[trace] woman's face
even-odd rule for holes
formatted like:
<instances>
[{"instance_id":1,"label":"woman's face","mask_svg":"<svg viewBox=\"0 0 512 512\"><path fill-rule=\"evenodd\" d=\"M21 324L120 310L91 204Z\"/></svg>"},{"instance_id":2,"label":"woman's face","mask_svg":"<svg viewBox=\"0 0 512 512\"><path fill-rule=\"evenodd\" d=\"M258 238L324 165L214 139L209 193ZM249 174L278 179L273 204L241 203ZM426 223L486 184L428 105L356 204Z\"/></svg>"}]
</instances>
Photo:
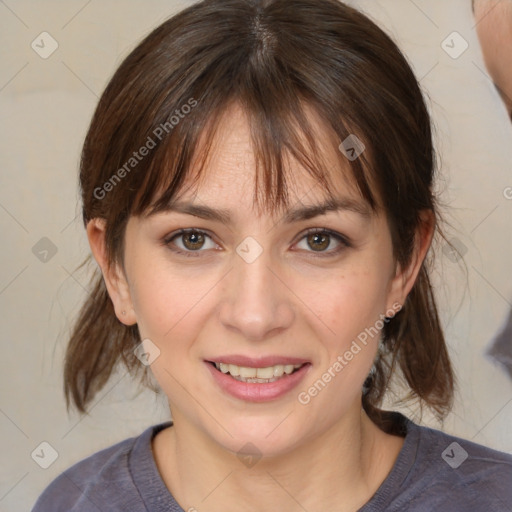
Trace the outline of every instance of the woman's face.
<instances>
[{"instance_id":1,"label":"woman's face","mask_svg":"<svg viewBox=\"0 0 512 512\"><path fill-rule=\"evenodd\" d=\"M220 123L216 148L195 191L185 191L178 199L179 207L144 218L131 217L127 225L125 247L126 304L121 305L137 323L149 353L159 354L150 367L169 401L174 421L211 438L224 447L235 452L250 442L263 454L280 454L312 439L361 410L361 388L374 360L384 317L396 313L405 296L403 277L396 272L389 229L385 217L375 216L342 175L332 177L341 207L308 218L300 213L323 203L327 196L305 171L293 166L294 178L290 192L290 210L273 216L253 210L253 183L255 168L250 141L250 129L242 112L235 109ZM337 163L333 149L325 149L334 169ZM255 382L239 380L252 378L273 379ZM113 301L122 301L122 293Z\"/></svg>"}]
</instances>

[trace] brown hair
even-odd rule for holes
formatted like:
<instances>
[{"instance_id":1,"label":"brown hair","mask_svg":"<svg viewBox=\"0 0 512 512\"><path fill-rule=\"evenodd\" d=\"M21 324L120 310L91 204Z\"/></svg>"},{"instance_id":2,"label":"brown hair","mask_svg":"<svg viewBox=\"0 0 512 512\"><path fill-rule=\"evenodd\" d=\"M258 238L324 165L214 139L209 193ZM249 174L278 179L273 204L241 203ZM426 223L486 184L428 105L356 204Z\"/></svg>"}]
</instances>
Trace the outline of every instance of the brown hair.
<instances>
[{"instance_id":1,"label":"brown hair","mask_svg":"<svg viewBox=\"0 0 512 512\"><path fill-rule=\"evenodd\" d=\"M306 109L318 114L336 145L354 133L367 147L360 157L350 161L339 150L340 168L349 166L361 195L375 212L382 207L390 226L395 260L402 265L409 263L422 211L438 212L432 192L435 164L430 118L413 72L395 43L366 16L336 0L205 0L185 9L156 28L127 57L112 78L100 100L84 143L80 174L84 223L98 217L106 221L106 245L110 263L122 262L124 230L129 217L159 210L175 198L190 170L200 137L204 137L201 160L204 165L217 120L236 101L249 117L256 160L255 203L273 211L288 204L287 184L291 178L283 163L287 153L303 165L331 196L329 178ZM453 392L453 375L425 262L402 310L383 327L383 344L363 397L364 408L376 422L384 423L379 407L394 371L399 368L410 389L410 396L431 407L441 418L450 406ZM94 290L83 306L70 340L65 360L65 392L68 405L73 402L82 413L121 360L131 372L144 371L133 351L140 340L137 327L126 327L118 321L99 271Z\"/></svg>"}]
</instances>

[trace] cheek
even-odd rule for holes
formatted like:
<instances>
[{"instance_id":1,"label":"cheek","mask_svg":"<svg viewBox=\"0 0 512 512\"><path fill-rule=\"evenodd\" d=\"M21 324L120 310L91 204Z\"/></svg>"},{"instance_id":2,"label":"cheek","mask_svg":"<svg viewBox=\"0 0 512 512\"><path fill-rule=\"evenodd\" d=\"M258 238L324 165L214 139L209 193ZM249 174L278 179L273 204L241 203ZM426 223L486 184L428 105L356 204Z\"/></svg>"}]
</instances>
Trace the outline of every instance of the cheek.
<instances>
[{"instance_id":1,"label":"cheek","mask_svg":"<svg viewBox=\"0 0 512 512\"><path fill-rule=\"evenodd\" d=\"M193 329L200 324L193 319L201 310L201 304L216 281L213 276L209 277L203 273L201 278L196 278L184 268L179 273L165 261L159 261L153 257L147 259L151 264L134 265L131 272L134 277L132 281L131 294L139 328L142 337L154 338L158 343L165 343L169 340L175 340L185 328L189 337L193 337ZM142 257L136 261L145 261Z\"/></svg>"},{"instance_id":2,"label":"cheek","mask_svg":"<svg viewBox=\"0 0 512 512\"><path fill-rule=\"evenodd\" d=\"M199 357L194 341L199 337L208 315L207 308L212 306L209 302L212 296L211 292L216 280L212 278L198 278L185 271L177 272L165 261L160 263L153 258L151 265L143 265L135 270L132 285L132 298L141 339L149 339L158 347L159 355L151 365L151 370L158 383L173 404L178 404L181 409L185 410L190 407L189 395L201 396L202 390L192 377ZM188 390L183 396L183 388Z\"/></svg>"},{"instance_id":3,"label":"cheek","mask_svg":"<svg viewBox=\"0 0 512 512\"><path fill-rule=\"evenodd\" d=\"M356 399L373 363L379 343L388 297L389 283L387 267L383 269L384 256L376 253L354 259L343 271L334 272L322 280L308 280L306 285L303 277L297 279L295 285L302 288L300 294L305 297L309 287L309 308L316 313L319 338L322 354L314 373L301 390L303 394L298 397L301 404L311 403L319 415L327 421L327 416L334 414L342 414L343 410ZM327 403L332 404L327 409L322 406Z\"/></svg>"},{"instance_id":4,"label":"cheek","mask_svg":"<svg viewBox=\"0 0 512 512\"><path fill-rule=\"evenodd\" d=\"M324 281L305 282L303 277L297 278L296 289L302 289L301 296L307 296L306 304L311 311L315 312L317 318L330 334L326 339L329 345L334 345L337 349L341 349L361 332L374 325L381 315L385 313L388 291L388 281L384 279L385 273L369 263L355 266L342 272L330 274Z\"/></svg>"},{"instance_id":5,"label":"cheek","mask_svg":"<svg viewBox=\"0 0 512 512\"><path fill-rule=\"evenodd\" d=\"M310 378L302 386L297 397L299 403L307 409L318 424L330 424L335 417L343 416L360 398L363 384L373 364L379 343L386 303L386 283L382 279L380 273L373 272L368 269L355 269L332 280L330 291L316 297L315 309L321 311L320 316L323 323L329 326L328 333L321 337L322 350L323 354Z\"/></svg>"}]
</instances>

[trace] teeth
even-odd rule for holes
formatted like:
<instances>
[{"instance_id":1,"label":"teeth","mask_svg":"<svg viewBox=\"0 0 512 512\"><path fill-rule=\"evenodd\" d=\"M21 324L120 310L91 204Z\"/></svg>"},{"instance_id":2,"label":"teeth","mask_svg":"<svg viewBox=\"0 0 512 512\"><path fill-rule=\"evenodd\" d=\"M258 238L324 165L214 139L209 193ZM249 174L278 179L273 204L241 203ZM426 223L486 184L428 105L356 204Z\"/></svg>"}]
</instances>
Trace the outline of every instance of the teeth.
<instances>
[{"instance_id":1,"label":"teeth","mask_svg":"<svg viewBox=\"0 0 512 512\"><path fill-rule=\"evenodd\" d=\"M261 369L245 367L235 367L238 368L238 374L230 372L232 376L236 376L238 375L244 378L256 378L254 377L263 378L268 378L261 375L260 376ZM234 365L230 365L230 369L232 366Z\"/></svg>"},{"instance_id":2,"label":"teeth","mask_svg":"<svg viewBox=\"0 0 512 512\"><path fill-rule=\"evenodd\" d=\"M269 379L273 377L274 377L274 367L266 367L264 368L258 368L257 371L257 378L264 379Z\"/></svg>"},{"instance_id":3,"label":"teeth","mask_svg":"<svg viewBox=\"0 0 512 512\"><path fill-rule=\"evenodd\" d=\"M284 366L282 365L277 365L273 367L274 371L273 373L275 377L281 377L284 373Z\"/></svg>"},{"instance_id":4,"label":"teeth","mask_svg":"<svg viewBox=\"0 0 512 512\"><path fill-rule=\"evenodd\" d=\"M268 367L260 368L245 367L232 364L220 363L215 362L215 367L223 373L228 373L237 380L249 382L272 382L283 376L285 374L289 375L296 369L300 368L302 364L292 365L277 365Z\"/></svg>"}]
</instances>

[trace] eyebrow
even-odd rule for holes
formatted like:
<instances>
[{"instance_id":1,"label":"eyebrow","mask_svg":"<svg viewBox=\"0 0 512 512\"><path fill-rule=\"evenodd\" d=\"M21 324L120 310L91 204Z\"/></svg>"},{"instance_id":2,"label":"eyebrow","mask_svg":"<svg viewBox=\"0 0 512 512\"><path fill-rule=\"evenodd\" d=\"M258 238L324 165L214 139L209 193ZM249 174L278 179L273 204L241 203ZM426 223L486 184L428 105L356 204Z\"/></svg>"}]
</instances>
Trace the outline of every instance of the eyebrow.
<instances>
[{"instance_id":1,"label":"eyebrow","mask_svg":"<svg viewBox=\"0 0 512 512\"><path fill-rule=\"evenodd\" d=\"M347 198L338 198L332 200L330 199L318 204L303 206L287 211L279 222L284 223L290 223L307 220L330 212L347 211L355 213L361 216L366 220L369 220L371 216L370 208L366 204ZM232 219L230 211L226 209L215 209L208 206L196 204L188 202L173 202L160 211L169 212L174 212L186 214L209 220L219 221L225 224L231 224Z\"/></svg>"}]
</instances>

